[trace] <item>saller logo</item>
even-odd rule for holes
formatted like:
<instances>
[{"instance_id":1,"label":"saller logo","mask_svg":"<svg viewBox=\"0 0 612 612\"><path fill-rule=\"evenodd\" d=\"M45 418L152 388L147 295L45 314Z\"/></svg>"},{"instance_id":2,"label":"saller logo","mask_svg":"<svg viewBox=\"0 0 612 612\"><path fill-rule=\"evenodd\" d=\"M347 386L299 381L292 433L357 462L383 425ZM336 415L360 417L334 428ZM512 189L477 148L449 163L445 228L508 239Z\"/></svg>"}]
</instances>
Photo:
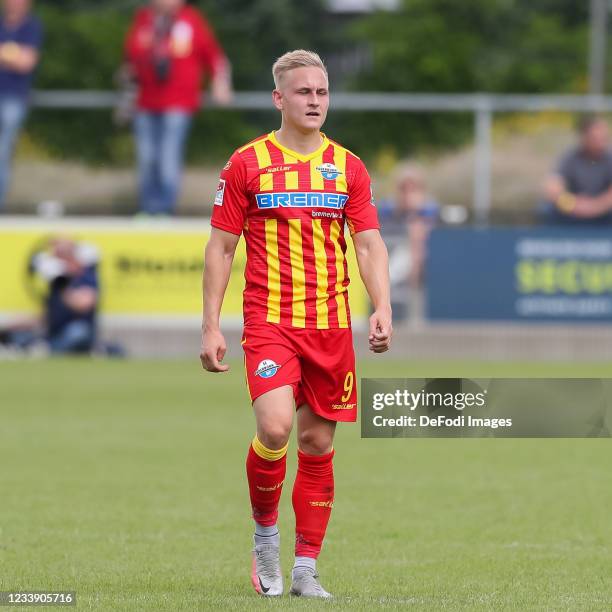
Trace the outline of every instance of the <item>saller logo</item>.
<instances>
[{"instance_id":1,"label":"saller logo","mask_svg":"<svg viewBox=\"0 0 612 612\"><path fill-rule=\"evenodd\" d=\"M261 491L273 491L278 489L282 487L284 481L281 481L281 482L274 485L270 487L256 486L257 489Z\"/></svg>"},{"instance_id":2,"label":"saller logo","mask_svg":"<svg viewBox=\"0 0 612 612\"><path fill-rule=\"evenodd\" d=\"M328 500L324 501L309 501L310 506L320 507L324 507L333 508L333 500Z\"/></svg>"},{"instance_id":3,"label":"saller logo","mask_svg":"<svg viewBox=\"0 0 612 612\"><path fill-rule=\"evenodd\" d=\"M256 194L256 201L259 209L269 209L283 207L299 208L308 207L314 207L338 209L343 209L349 197L348 195L322 192L272 192Z\"/></svg>"},{"instance_id":4,"label":"saller logo","mask_svg":"<svg viewBox=\"0 0 612 612\"><path fill-rule=\"evenodd\" d=\"M336 166L330 163L325 163L316 167L316 169L320 172L324 179L329 180L334 180L343 173L338 170Z\"/></svg>"}]
</instances>

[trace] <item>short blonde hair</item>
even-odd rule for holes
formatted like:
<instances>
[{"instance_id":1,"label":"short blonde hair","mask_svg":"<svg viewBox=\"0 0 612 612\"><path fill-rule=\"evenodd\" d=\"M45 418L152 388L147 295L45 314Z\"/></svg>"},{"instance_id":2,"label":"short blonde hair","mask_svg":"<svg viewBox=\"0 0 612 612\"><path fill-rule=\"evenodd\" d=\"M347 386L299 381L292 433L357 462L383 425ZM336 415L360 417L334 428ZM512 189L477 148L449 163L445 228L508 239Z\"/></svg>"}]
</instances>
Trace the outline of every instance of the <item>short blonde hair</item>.
<instances>
[{"instance_id":1,"label":"short blonde hair","mask_svg":"<svg viewBox=\"0 0 612 612\"><path fill-rule=\"evenodd\" d=\"M296 68L311 66L321 68L327 77L327 70L322 60L318 54L309 50L298 49L286 53L277 59L272 68L272 72L276 89L278 87L281 76L286 72Z\"/></svg>"}]
</instances>

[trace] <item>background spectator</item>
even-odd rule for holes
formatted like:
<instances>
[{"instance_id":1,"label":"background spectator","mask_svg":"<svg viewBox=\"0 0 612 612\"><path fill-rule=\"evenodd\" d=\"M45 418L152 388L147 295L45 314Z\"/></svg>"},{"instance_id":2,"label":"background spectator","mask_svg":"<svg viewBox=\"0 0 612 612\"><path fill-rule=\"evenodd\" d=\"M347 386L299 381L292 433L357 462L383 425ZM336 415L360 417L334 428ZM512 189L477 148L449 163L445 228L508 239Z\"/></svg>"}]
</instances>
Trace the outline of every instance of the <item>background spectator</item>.
<instances>
[{"instance_id":1,"label":"background spectator","mask_svg":"<svg viewBox=\"0 0 612 612\"><path fill-rule=\"evenodd\" d=\"M543 206L543 213L547 221L566 223L599 224L608 224L612 222L612 154L609 148L609 129L605 120L595 116L587 116L582 118L578 125L579 139L578 145L567 152L560 160L556 172L547 179L544 190L547 201Z\"/></svg>"},{"instance_id":2,"label":"background spectator","mask_svg":"<svg viewBox=\"0 0 612 612\"><path fill-rule=\"evenodd\" d=\"M10 177L10 169L13 150L19 131L26 115L34 71L39 59L39 52L42 40L42 27L40 21L30 13L32 0L3 0L0 21L0 209L3 207Z\"/></svg>"},{"instance_id":3,"label":"background spectator","mask_svg":"<svg viewBox=\"0 0 612 612\"><path fill-rule=\"evenodd\" d=\"M151 4L137 13L126 40L126 56L138 83L137 111L134 124L138 157L140 200L141 211L150 214L169 214L174 211L179 190L185 143L193 115L199 107L202 82L205 75L212 75L212 95L220 103L228 103L231 98L230 71L229 64L206 20L195 8L185 5L184 0L152 0Z\"/></svg>"},{"instance_id":4,"label":"background spectator","mask_svg":"<svg viewBox=\"0 0 612 612\"><path fill-rule=\"evenodd\" d=\"M428 193L423 172L416 164L405 164L399 168L396 186L396 198L392 201L382 201L379 206L379 216L382 234L389 250L391 286L391 297L394 319L402 320L408 316L408 298L412 296L413 311L417 306L417 295L421 290L423 283L427 239L431 230L438 220L440 207L433 197Z\"/></svg>"},{"instance_id":5,"label":"background spectator","mask_svg":"<svg viewBox=\"0 0 612 612\"><path fill-rule=\"evenodd\" d=\"M68 238L58 238L53 241L51 254L41 254L34 263L37 271L49 281L49 291L46 303L46 319L47 337L51 351L55 353L88 352L92 350L96 340L97 310L99 300L97 271L98 255L96 249L87 244L78 244Z\"/></svg>"},{"instance_id":6,"label":"background spectator","mask_svg":"<svg viewBox=\"0 0 612 612\"><path fill-rule=\"evenodd\" d=\"M41 344L52 353L61 354L91 352L95 347L97 335L97 312L99 300L99 287L97 269L99 256L96 248L86 243L77 243L68 237L57 237L50 241L49 248L35 254L30 263L30 272L46 285L42 326L38 320L25 320L14 323L0 335L0 341L23 350L39 348Z\"/></svg>"},{"instance_id":7,"label":"background spectator","mask_svg":"<svg viewBox=\"0 0 612 612\"><path fill-rule=\"evenodd\" d=\"M380 212L381 224L387 233L399 231L407 235L409 247L409 272L410 284L413 288L422 286L427 237L438 219L440 207L434 198L428 193L424 174L421 168L413 164L407 164L399 168L396 190L396 197L393 203L383 203Z\"/></svg>"}]
</instances>

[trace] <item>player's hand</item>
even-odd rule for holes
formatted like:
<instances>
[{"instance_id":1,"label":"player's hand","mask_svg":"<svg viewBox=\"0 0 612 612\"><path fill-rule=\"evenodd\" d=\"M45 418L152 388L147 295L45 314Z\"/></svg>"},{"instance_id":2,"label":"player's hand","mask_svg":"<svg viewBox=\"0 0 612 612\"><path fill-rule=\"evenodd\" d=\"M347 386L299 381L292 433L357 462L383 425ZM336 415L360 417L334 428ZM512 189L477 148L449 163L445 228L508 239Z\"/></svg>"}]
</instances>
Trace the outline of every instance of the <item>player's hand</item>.
<instances>
[{"instance_id":1,"label":"player's hand","mask_svg":"<svg viewBox=\"0 0 612 612\"><path fill-rule=\"evenodd\" d=\"M202 336L202 346L200 356L202 367L206 370L212 372L224 372L229 370L229 365L221 363L226 353L226 343L222 333L218 330L205 330Z\"/></svg>"},{"instance_id":2,"label":"player's hand","mask_svg":"<svg viewBox=\"0 0 612 612\"><path fill-rule=\"evenodd\" d=\"M392 317L390 308L375 311L370 317L369 322L369 349L375 353L381 353L386 352L390 348L392 336Z\"/></svg>"}]
</instances>

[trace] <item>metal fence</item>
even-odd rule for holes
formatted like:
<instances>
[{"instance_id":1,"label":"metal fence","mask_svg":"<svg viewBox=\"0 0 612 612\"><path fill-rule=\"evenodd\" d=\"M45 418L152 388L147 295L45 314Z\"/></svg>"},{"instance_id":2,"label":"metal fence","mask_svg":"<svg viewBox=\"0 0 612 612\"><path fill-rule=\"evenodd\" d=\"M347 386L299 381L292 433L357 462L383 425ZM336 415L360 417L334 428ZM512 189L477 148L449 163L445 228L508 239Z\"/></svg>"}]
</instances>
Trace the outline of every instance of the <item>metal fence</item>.
<instances>
[{"instance_id":1,"label":"metal fence","mask_svg":"<svg viewBox=\"0 0 612 612\"><path fill-rule=\"evenodd\" d=\"M492 117L495 112L534 112L555 111L578 112L612 112L612 96L588 95L498 95L482 93L472 94L418 94L402 93L363 92L359 93L334 93L333 98L334 109L346 111L423 112L471 112L474 116L474 134L475 150L473 210L476 223L484 224L488 221L491 204L491 141ZM106 91L36 91L32 102L36 107L60 109L110 109L118 103L119 94ZM241 92L235 94L232 104L223 108L237 110L273 110L270 92ZM208 106L215 106L213 101L207 101Z\"/></svg>"}]
</instances>

